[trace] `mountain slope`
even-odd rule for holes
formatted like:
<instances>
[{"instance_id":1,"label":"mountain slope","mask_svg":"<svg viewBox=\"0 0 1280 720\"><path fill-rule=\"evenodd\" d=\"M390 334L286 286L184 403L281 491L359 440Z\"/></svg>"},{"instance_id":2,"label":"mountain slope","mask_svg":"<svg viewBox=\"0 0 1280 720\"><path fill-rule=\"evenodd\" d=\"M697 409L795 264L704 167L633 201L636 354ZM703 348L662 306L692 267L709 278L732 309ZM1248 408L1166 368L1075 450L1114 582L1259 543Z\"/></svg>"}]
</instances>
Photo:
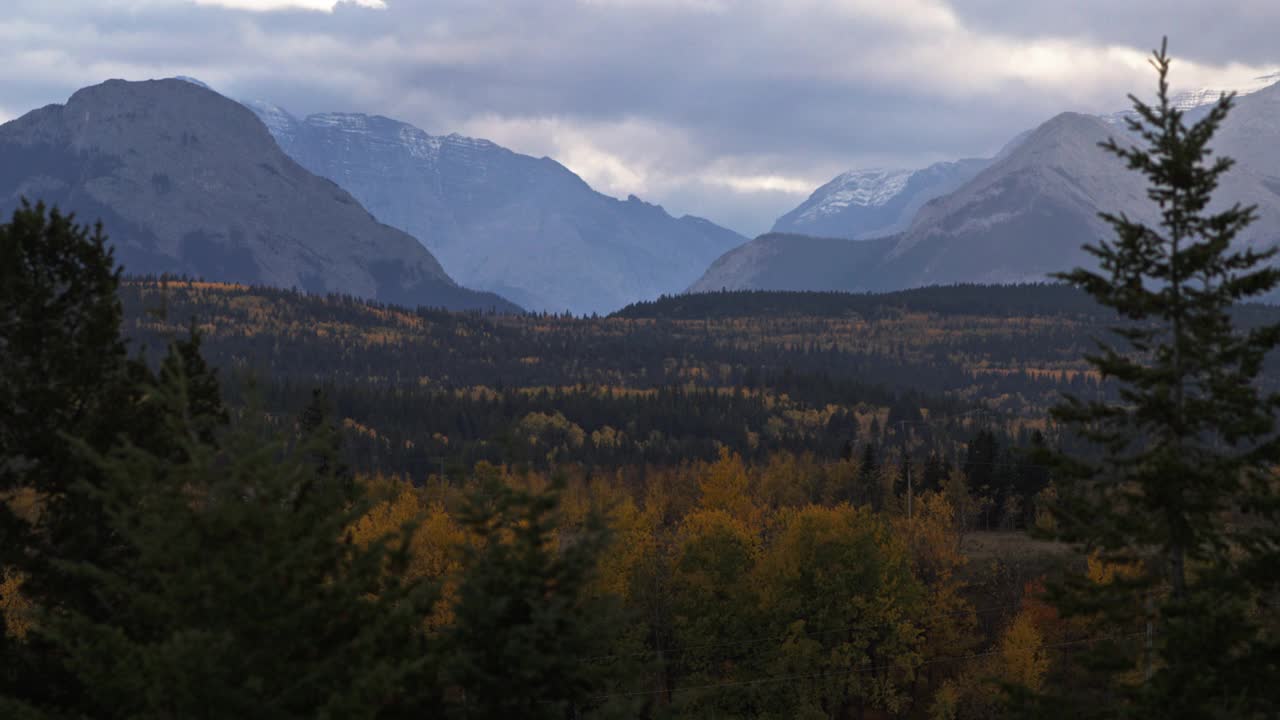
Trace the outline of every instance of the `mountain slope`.
<instances>
[{"instance_id":1,"label":"mountain slope","mask_svg":"<svg viewBox=\"0 0 1280 720\"><path fill-rule=\"evenodd\" d=\"M1101 118L1065 112L1038 127L956 191L926 203L905 230L856 255L842 247L789 236L765 236L718 259L691 290L730 288L882 290L961 282L998 283L1042 281L1048 274L1091 262L1080 246L1111 234L1111 230L1097 215L1099 211L1121 213L1152 223L1158 218L1155 206L1146 196L1144 180L1097 146L1111 136L1125 142L1127 135ZM1238 165L1222 179L1213 209L1237 203L1258 205L1260 219L1243 234L1241 242L1264 247L1280 242L1280 84L1242 97L1215 140L1216 151L1238 159ZM764 266L779 263L786 265L785 284L772 284L781 276Z\"/></svg>"},{"instance_id":2,"label":"mountain slope","mask_svg":"<svg viewBox=\"0 0 1280 720\"><path fill-rule=\"evenodd\" d=\"M1098 119L1082 115L1062 114L1039 127L997 161L954 192L926 203L904 231L854 256L842 249L827 256L819 245L787 238L772 242L774 263L781 256L795 269L788 277L798 285L756 285L749 278L769 277L770 273L738 260L720 259L692 289L725 286L746 288L810 290L834 289L881 290L951 282L1009 282L1043 280L1046 273L1072 266L1083 260L1080 241L1097 237L1103 229L1092 208L1103 199L1123 198L1132 206L1143 200L1141 180L1108 171L1106 156L1095 144L1114 133ZM812 284L815 277L842 277L843 284ZM739 275L732 285L721 275L733 267ZM741 259L751 255L735 251Z\"/></svg>"},{"instance_id":3,"label":"mountain slope","mask_svg":"<svg viewBox=\"0 0 1280 720\"><path fill-rule=\"evenodd\" d=\"M907 287L944 282L1012 282L1044 280L1045 274L1092 262L1079 246L1113 234L1110 228L1096 215L1100 212L1124 213L1155 226L1159 211L1146 195L1146 180L1097 145L1110 137L1133 142L1125 133L1092 116L1063 113L1041 126L1019 147L961 189L924 207L877 270ZM1275 111L1280 103L1279 85L1242 97L1214 143L1215 151L1238 159L1237 165L1223 177L1210 211L1238 203L1258 206L1259 219L1242 234L1240 242L1265 247L1280 241L1280 191L1267 185L1280 171L1280 126Z\"/></svg>"},{"instance_id":4,"label":"mountain slope","mask_svg":"<svg viewBox=\"0 0 1280 720\"><path fill-rule=\"evenodd\" d=\"M1238 165L1228 175L1228 182L1235 181L1240 174L1248 176L1276 197L1265 197L1264 212L1274 211L1280 195L1280 82L1239 99L1213 142L1217 153L1238 159Z\"/></svg>"},{"instance_id":5,"label":"mountain slope","mask_svg":"<svg viewBox=\"0 0 1280 720\"><path fill-rule=\"evenodd\" d=\"M430 253L406 233L378 223L350 195L331 182L306 171L282 152L262 123L242 106L192 82L173 79L141 82L110 81L75 92L65 105L51 105L0 126L0 211L9 212L24 196L74 211L86 221L102 218L120 260L131 273L175 272L215 279L351 294L395 303L451 307L517 309L500 297L459 288Z\"/></svg>"},{"instance_id":6,"label":"mountain slope","mask_svg":"<svg viewBox=\"0 0 1280 720\"><path fill-rule=\"evenodd\" d=\"M881 269L903 286L953 282L1013 282L1043 280L1048 273L1075 266L1087 260L1079 245L1105 235L1107 229L1095 213L1102 207L1124 208L1137 218L1154 220L1154 208L1146 198L1143 179L1125 169L1097 145L1118 132L1095 117L1066 112L1040 126L1004 158L953 193L925 205L882 262Z\"/></svg>"},{"instance_id":7,"label":"mountain slope","mask_svg":"<svg viewBox=\"0 0 1280 720\"><path fill-rule=\"evenodd\" d=\"M623 202L593 191L582 179L554 160L521 155L487 141L458 136L432 136L411 125L383 117L354 114L320 114L301 119L267 103L246 103L262 118L285 151L310 171L334 180L363 203L380 220L410 233L436 254L450 274L467 285L501 293L532 309L583 313L611 311L637 299L683 290L712 260L747 239L698 217L673 218L661 208L632 197Z\"/></svg>"},{"instance_id":8,"label":"mountain slope","mask_svg":"<svg viewBox=\"0 0 1280 720\"><path fill-rule=\"evenodd\" d=\"M760 236L718 258L700 279L687 288L693 293L745 290L786 290L831 291L857 289L883 289L870 275L864 277L861 269L873 267L880 262L892 247L893 238L878 238L861 241L783 233L770 233Z\"/></svg>"},{"instance_id":9,"label":"mountain slope","mask_svg":"<svg viewBox=\"0 0 1280 720\"><path fill-rule=\"evenodd\" d=\"M953 162L940 162L921 170L852 170L842 174L816 190L805 202L776 221L771 232L856 239L887 235L903 230L918 210L929 200L953 191L991 163L988 159L964 159Z\"/></svg>"}]
</instances>

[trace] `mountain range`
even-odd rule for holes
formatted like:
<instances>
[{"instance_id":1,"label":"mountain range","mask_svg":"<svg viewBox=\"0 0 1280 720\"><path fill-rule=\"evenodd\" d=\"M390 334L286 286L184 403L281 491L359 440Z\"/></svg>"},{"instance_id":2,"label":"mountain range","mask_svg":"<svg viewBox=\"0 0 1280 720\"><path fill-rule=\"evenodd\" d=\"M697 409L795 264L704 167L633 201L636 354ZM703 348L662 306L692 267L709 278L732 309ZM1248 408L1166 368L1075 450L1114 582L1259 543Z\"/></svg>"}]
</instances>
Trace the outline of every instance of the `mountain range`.
<instances>
[{"instance_id":1,"label":"mountain range","mask_svg":"<svg viewBox=\"0 0 1280 720\"><path fill-rule=\"evenodd\" d=\"M43 107L0 126L0 213L10 212L23 198L40 199L106 225L119 259L131 273L178 273L214 279L348 294L414 306L604 312L657 295L722 289L889 290L933 284L1029 282L1089 261L1079 246L1110 234L1098 211L1120 212L1151 222L1158 216L1141 179L1097 146L1107 138L1132 141L1114 116L1063 113L1012 140L995 158L938 163L917 171L844 172L776 222L775 231L751 240L695 216L676 217L633 196L623 201L598 193L563 165L461 135L434 136L405 123L374 115L327 113L300 118L267 103L237 103L188 78L139 82L110 81L77 91L65 104ZM1280 82L1242 96L1214 141L1214 150L1239 160L1218 189L1219 207L1236 202L1257 206L1259 219L1241 240L1259 247L1280 242ZM1179 99L1193 118L1207 93Z\"/></svg>"},{"instance_id":2,"label":"mountain range","mask_svg":"<svg viewBox=\"0 0 1280 720\"><path fill-rule=\"evenodd\" d=\"M1146 195L1143 178L1125 168L1124 164L1097 146L1099 142L1114 137L1122 143L1134 141L1112 119L1064 112L1010 143L1002 153L954 189L925 201L900 231L874 240L853 241L774 232L757 238L717 259L690 290L749 289L821 290L884 290L959 282L998 283L1045 280L1047 275L1091 261L1079 246L1110 234L1097 212L1124 213L1151 223L1157 219L1156 208ZM1235 202L1258 205L1259 217L1240 240L1260 247L1280 242L1280 82L1241 97L1212 144L1216 152L1238 159L1238 164L1221 180L1218 208ZM849 220L840 238L866 237L856 216L844 215ZM811 198L805 205L821 207L822 198Z\"/></svg>"},{"instance_id":3,"label":"mountain range","mask_svg":"<svg viewBox=\"0 0 1280 720\"><path fill-rule=\"evenodd\" d=\"M352 196L332 182L307 171L285 154L255 115L241 105L193 82L172 79L137 82L113 80L76 91L65 104L40 108L0 126L0 213L10 213L25 197L75 212L83 221L103 221L119 260L130 273L178 273L218 280L299 288L314 292L337 292L401 304L515 311L520 308L497 295L469 290L457 284L427 249L407 233L378 222Z\"/></svg>"},{"instance_id":4,"label":"mountain range","mask_svg":"<svg viewBox=\"0 0 1280 720\"><path fill-rule=\"evenodd\" d=\"M488 141L455 135L433 136L414 126L384 117L347 113L323 113L300 118L265 102L246 102L270 130L282 149L308 170L337 182L379 219L416 237L438 258L451 275L464 285L498 293L529 309L576 313L609 312L634 301L680 291L696 280L712 260L748 239L709 221L691 216L674 218L661 208L631 196L625 202L596 192L578 176L553 159L524 156Z\"/></svg>"},{"instance_id":5,"label":"mountain range","mask_svg":"<svg viewBox=\"0 0 1280 720\"><path fill-rule=\"evenodd\" d=\"M770 232L854 239L881 237L905 230L921 207L928 201L954 191L991 164L1012 152L1033 131L1026 131L1008 142L995 157L939 162L922 169L858 169L846 171L814 191L806 201L777 220ZM1195 119L1196 111L1214 102L1222 92L1233 91L1243 96L1263 89L1280 81L1280 73L1260 77L1229 89L1200 88L1178 92L1171 97L1171 105L1190 113L1189 121ZM1126 119L1137 116L1131 109L1098 116L1106 124L1123 130L1127 128Z\"/></svg>"}]
</instances>

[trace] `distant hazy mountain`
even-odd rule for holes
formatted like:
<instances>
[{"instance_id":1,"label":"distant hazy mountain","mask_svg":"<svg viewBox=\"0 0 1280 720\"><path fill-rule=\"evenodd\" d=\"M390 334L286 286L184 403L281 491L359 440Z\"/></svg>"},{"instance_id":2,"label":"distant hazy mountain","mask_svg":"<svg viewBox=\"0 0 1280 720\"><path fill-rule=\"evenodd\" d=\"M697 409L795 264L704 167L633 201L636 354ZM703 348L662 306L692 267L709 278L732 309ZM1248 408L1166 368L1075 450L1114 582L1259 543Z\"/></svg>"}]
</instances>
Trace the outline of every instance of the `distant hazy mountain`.
<instances>
[{"instance_id":1,"label":"distant hazy mountain","mask_svg":"<svg viewBox=\"0 0 1280 720\"><path fill-rule=\"evenodd\" d=\"M689 292L715 292L723 290L800 290L831 291L861 289L888 289L893 283L877 284L872 277L864 276L863 270L877 266L892 246L892 238L857 241L845 239L782 233L770 233L760 236L718 258L700 279L689 288Z\"/></svg>"},{"instance_id":2,"label":"distant hazy mountain","mask_svg":"<svg viewBox=\"0 0 1280 720\"><path fill-rule=\"evenodd\" d=\"M435 254L452 276L465 285L498 292L531 309L584 313L612 311L634 301L683 290L719 255L747 240L704 219L687 216L675 219L659 207L632 197L623 202L593 191L582 179L555 161L518 154L487 141L454 135L434 137L413 126L383 117L357 114L319 114L300 119L273 105L250 102L282 147L304 167L339 184L364 204L377 218L413 235Z\"/></svg>"},{"instance_id":3,"label":"distant hazy mountain","mask_svg":"<svg viewBox=\"0 0 1280 720\"><path fill-rule=\"evenodd\" d=\"M1100 211L1121 212L1148 221L1156 220L1156 209L1146 196L1144 180L1097 146L1110 136L1125 140L1124 131L1097 117L1066 112L1050 120L1005 151L991 165L951 193L924 204L904 231L870 247L851 249L834 242L780 235L763 236L721 257L691 289L697 291L731 288L808 289L891 289L957 282L1012 282L1044 280L1046 274L1090 262L1079 246L1111 234L1096 214ZM1245 234L1241 241L1265 247L1280 241L1280 87L1280 83L1241 98L1215 142L1216 151L1238 159L1238 165L1224 178L1216 197L1219 208L1238 202L1259 206L1260 219Z\"/></svg>"},{"instance_id":4,"label":"distant hazy mountain","mask_svg":"<svg viewBox=\"0 0 1280 720\"><path fill-rule=\"evenodd\" d=\"M350 195L330 181L306 171L282 152L258 118L239 104L188 80L171 79L141 82L110 81L75 92L65 105L51 105L0 126L0 212L8 214L24 196L76 212L83 221L103 220L121 261L130 273L177 272L213 279L346 293L407 305L515 309L501 297L460 288L421 244L404 232L379 223Z\"/></svg>"},{"instance_id":5,"label":"distant hazy mountain","mask_svg":"<svg viewBox=\"0 0 1280 720\"><path fill-rule=\"evenodd\" d=\"M1124 172L1095 145L1117 132L1095 117L1065 113L1040 126L1002 158L952 193L927 202L904 231L854 256L842 251L830 262L813 243L784 238L766 240L774 258L785 256L794 270L786 276L799 285L772 286L767 289L885 289L951 282L1011 282L1044 278L1045 273L1070 267L1084 259L1079 244L1102 233L1102 222L1095 217L1099 202L1120 200L1129 207L1143 201L1141 180ZM723 286L747 288L774 274L751 263L723 258L692 288L702 290ZM806 276L844 277L844 285L806 284ZM728 279L715 272L717 265L725 270L735 268L744 276ZM762 251L742 249L742 257L753 257Z\"/></svg>"},{"instance_id":6,"label":"distant hazy mountain","mask_svg":"<svg viewBox=\"0 0 1280 720\"><path fill-rule=\"evenodd\" d=\"M856 239L887 235L903 230L925 202L954 190L977 174L992 161L984 159L965 159L953 162L940 162L920 170L853 170L843 173L819 188L802 204L776 221L771 232Z\"/></svg>"}]
</instances>

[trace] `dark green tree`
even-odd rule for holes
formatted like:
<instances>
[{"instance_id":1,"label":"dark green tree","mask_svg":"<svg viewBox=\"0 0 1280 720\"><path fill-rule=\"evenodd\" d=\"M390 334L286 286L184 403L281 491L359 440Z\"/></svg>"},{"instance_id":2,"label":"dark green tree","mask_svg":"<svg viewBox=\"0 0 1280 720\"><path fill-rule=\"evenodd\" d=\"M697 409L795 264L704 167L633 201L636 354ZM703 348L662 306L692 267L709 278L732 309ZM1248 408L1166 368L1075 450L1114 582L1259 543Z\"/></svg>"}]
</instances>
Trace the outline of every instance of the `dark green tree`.
<instances>
[{"instance_id":1,"label":"dark green tree","mask_svg":"<svg viewBox=\"0 0 1280 720\"><path fill-rule=\"evenodd\" d=\"M19 489L38 492L42 506L34 521L16 517L2 501L2 561L25 575L23 591L38 609L26 640L0 642L0 717L418 717L440 704L422 623L432 603L431 587L399 583L411 527L368 548L351 543L347 527L368 506L359 485L339 472L331 424L317 407L306 420L303 442L267 434L254 419L264 415L250 407L239 426L230 431L216 374L201 356L199 335L173 341L155 369L126 355L120 327L119 274L100 228L90 231L57 212L25 204L0 231L0 496Z\"/></svg>"},{"instance_id":2,"label":"dark green tree","mask_svg":"<svg viewBox=\"0 0 1280 720\"><path fill-rule=\"evenodd\" d=\"M342 461L342 434L333 420L333 410L327 394L321 388L311 388L311 399L298 417L298 428L303 437L316 444L318 451L312 453L312 461L320 472L325 473L331 472L345 482L352 482L354 478L349 467Z\"/></svg>"},{"instance_id":3,"label":"dark green tree","mask_svg":"<svg viewBox=\"0 0 1280 720\"><path fill-rule=\"evenodd\" d=\"M1096 617L1106 637L1090 655L1094 667L1109 678L1087 702L1067 710L1074 716L1188 718L1275 718L1280 711L1275 638L1265 627L1275 622L1275 584L1280 578L1275 465L1280 458L1274 419L1280 398L1260 393L1256 384L1265 355L1280 341L1280 327L1269 325L1243 330L1233 325L1232 306L1276 287L1280 274L1270 263L1277 251L1242 248L1234 241L1257 213L1238 204L1211 212L1214 190L1234 161L1212 155L1210 141L1234 104L1233 95L1224 95L1200 120L1188 126L1168 95L1169 58L1164 43L1151 61L1159 76L1157 102L1151 106L1132 96L1135 113L1128 126L1142 144L1131 146L1113 139L1102 146L1145 177L1160 220L1155 228L1124 215L1103 214L1116 236L1085 247L1098 261L1098 270L1078 269L1058 276L1080 287L1121 317L1117 344L1104 343L1088 360L1118 391L1118 402L1066 398L1052 416L1096 450L1096 454L1059 457L1058 537L1129 568L1107 584L1080 579L1060 585L1053 594L1064 613Z\"/></svg>"},{"instance_id":4,"label":"dark green tree","mask_svg":"<svg viewBox=\"0 0 1280 720\"><path fill-rule=\"evenodd\" d=\"M8 223L0 225L0 498L17 491L33 492L41 499L36 517L17 518L6 503L0 503L0 564L22 574L24 594L47 613L72 611L105 618L112 612L88 581L65 571L69 559L109 564L123 552L99 501L85 488L100 487L107 479L75 445L103 453L124 438L160 453L177 451L167 434L160 431L161 414L145 391L156 375L141 359L128 359L121 332L120 273L100 225L91 228L77 224L72 216L24 201ZM65 708L85 699L59 659L60 651L37 638L9 647L3 686L37 703L55 698ZM214 372L200 358L198 335L173 341L158 373L171 374L176 363L185 362L193 399L191 412L213 425L226 420Z\"/></svg>"},{"instance_id":5,"label":"dark green tree","mask_svg":"<svg viewBox=\"0 0 1280 720\"><path fill-rule=\"evenodd\" d=\"M81 473L83 462L68 451L66 435L75 435L104 448L115 431L101 421L110 409L113 388L121 387L125 372L125 346L119 332L122 312L117 293L120 276L100 225L91 229L75 223L74 217L24 201L7 224L0 224L0 496L25 486L48 498L50 520L67 519L91 526L84 517L75 517L81 508L55 507L67 501L66 489ZM0 565L21 566L42 555L28 525L14 517L6 505L0 502Z\"/></svg>"},{"instance_id":6,"label":"dark green tree","mask_svg":"<svg viewBox=\"0 0 1280 720\"><path fill-rule=\"evenodd\" d=\"M174 353L160 381L147 389L148 402L162 409L162 429L169 441L162 453L127 442L103 455L82 444L107 482L80 487L103 507L108 526L122 549L105 563L96 558L60 558L68 574L84 579L112 613L105 617L71 606L41 616L37 641L55 649L95 718L190 718L417 717L439 703L423 622L435 598L431 587L400 582L412 526L365 548L351 541L348 528L368 507L358 484L317 468L313 458L329 453L328 438L318 434L300 445L262 429L252 408L232 430L219 432L217 418L191 411L202 386L188 382L180 354Z\"/></svg>"},{"instance_id":7,"label":"dark green tree","mask_svg":"<svg viewBox=\"0 0 1280 720\"><path fill-rule=\"evenodd\" d=\"M101 226L90 228L77 224L73 216L23 201L8 223L0 224L0 500L18 492L34 492L41 501L36 517L16 517L7 502L0 502L0 565L24 576L23 593L43 608L72 604L93 605L94 597L83 584L70 581L56 560L105 554L113 543L98 508L73 489L94 474L82 455L72 451L71 437L105 450L125 425L131 403L130 370L120 330L119 274ZM3 649L0 697L61 698L62 704L75 705L74 681L65 674L55 651L34 639L26 643L10 643ZM0 714L16 714L8 706Z\"/></svg>"},{"instance_id":8,"label":"dark green tree","mask_svg":"<svg viewBox=\"0 0 1280 720\"><path fill-rule=\"evenodd\" d=\"M566 718L606 705L600 698L626 670L625 659L600 657L609 653L622 626L615 603L592 593L591 582L608 535L600 518L590 519L584 527L571 530L559 526L559 484L541 494L513 489L493 472L481 472L478 486L469 499L464 518L476 541L465 550L464 574L459 587L455 622L445 635L445 677L458 694L450 708L458 718Z\"/></svg>"}]
</instances>

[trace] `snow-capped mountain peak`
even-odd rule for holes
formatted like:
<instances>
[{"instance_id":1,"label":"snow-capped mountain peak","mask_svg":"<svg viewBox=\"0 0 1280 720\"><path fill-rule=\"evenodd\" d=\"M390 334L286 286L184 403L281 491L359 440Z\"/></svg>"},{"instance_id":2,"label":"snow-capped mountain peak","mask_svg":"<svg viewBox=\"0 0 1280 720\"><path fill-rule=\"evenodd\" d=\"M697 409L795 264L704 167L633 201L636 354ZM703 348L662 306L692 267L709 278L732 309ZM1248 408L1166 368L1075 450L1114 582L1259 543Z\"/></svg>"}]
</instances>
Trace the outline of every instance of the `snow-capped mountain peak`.
<instances>
[{"instance_id":1,"label":"snow-capped mountain peak","mask_svg":"<svg viewBox=\"0 0 1280 720\"><path fill-rule=\"evenodd\" d=\"M917 170L885 169L862 169L845 172L819 188L801 205L780 218L774 225L773 231L852 239L863 239L893 233L905 228L916 210L931 199L951 191L980 171L990 162L980 159L966 159L953 162L942 162Z\"/></svg>"},{"instance_id":2,"label":"snow-capped mountain peak","mask_svg":"<svg viewBox=\"0 0 1280 720\"><path fill-rule=\"evenodd\" d=\"M822 197L821 201L806 209L800 216L805 220L812 220L838 212L850 206L873 207L883 206L903 190L913 172L909 170L874 168L844 172L814 193Z\"/></svg>"}]
</instances>

